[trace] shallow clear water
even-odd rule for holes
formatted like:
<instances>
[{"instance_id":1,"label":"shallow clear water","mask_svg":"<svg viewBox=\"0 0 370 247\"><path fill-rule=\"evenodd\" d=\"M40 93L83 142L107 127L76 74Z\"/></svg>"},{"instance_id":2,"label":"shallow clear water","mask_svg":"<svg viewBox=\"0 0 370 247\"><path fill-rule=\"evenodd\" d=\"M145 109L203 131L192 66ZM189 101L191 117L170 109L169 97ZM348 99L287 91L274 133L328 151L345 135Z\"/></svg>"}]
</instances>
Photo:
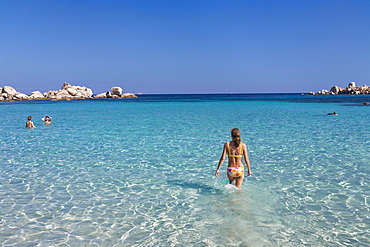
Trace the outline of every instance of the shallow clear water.
<instances>
[{"instance_id":1,"label":"shallow clear water","mask_svg":"<svg viewBox=\"0 0 370 247\"><path fill-rule=\"evenodd\" d=\"M370 131L369 122L370 106L361 106L362 102L370 101L370 97L360 96L241 95L158 95L143 96L138 99L108 100L0 102L1 157L0 190L0 245L5 246L275 246L370 246ZM227 189L226 162L222 168L221 178L215 179L214 174L224 143L229 140L229 130L237 126L242 132L243 141L247 143L253 175L245 179L241 190ZM29 130L24 127L28 115L32 116L37 129ZM46 115L53 116L52 126L45 126L40 119ZM325 115L336 110L339 116Z\"/></svg>"}]
</instances>

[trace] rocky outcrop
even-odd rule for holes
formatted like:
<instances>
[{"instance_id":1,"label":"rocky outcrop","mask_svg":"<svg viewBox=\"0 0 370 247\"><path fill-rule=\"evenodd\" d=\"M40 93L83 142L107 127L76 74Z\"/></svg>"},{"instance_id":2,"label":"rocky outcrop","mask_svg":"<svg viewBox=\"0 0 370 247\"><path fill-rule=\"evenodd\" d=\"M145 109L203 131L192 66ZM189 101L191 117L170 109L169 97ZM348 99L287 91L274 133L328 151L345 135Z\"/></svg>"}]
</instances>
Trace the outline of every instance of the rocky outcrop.
<instances>
[{"instance_id":1,"label":"rocky outcrop","mask_svg":"<svg viewBox=\"0 0 370 247\"><path fill-rule=\"evenodd\" d=\"M93 96L93 91L89 88L82 86L73 86L66 82L62 86L60 90L50 91L43 93L39 91L35 91L28 95L16 91L13 87L9 86L5 86L0 89L0 101L15 100L29 100L42 99L59 100L82 99L105 98L136 98L137 96L131 93L121 93L123 92L122 88L118 87L112 87L111 91Z\"/></svg>"},{"instance_id":2,"label":"rocky outcrop","mask_svg":"<svg viewBox=\"0 0 370 247\"><path fill-rule=\"evenodd\" d=\"M13 98L13 99L18 100L29 100L30 98L31 97L23 93L18 93L14 95Z\"/></svg>"},{"instance_id":3,"label":"rocky outcrop","mask_svg":"<svg viewBox=\"0 0 370 247\"><path fill-rule=\"evenodd\" d=\"M9 86L3 86L5 87L1 88L0 95L0 101L3 100L27 100L31 98L27 95L19 92L14 89L13 87Z\"/></svg>"},{"instance_id":4,"label":"rocky outcrop","mask_svg":"<svg viewBox=\"0 0 370 247\"><path fill-rule=\"evenodd\" d=\"M65 82L60 90L53 91L49 91L46 93L46 97L53 100L74 99L85 99L92 98L93 94L93 91L89 88L82 86L73 86L66 82Z\"/></svg>"},{"instance_id":5,"label":"rocky outcrop","mask_svg":"<svg viewBox=\"0 0 370 247\"><path fill-rule=\"evenodd\" d=\"M112 87L111 90L112 95L116 95L120 97L121 97L122 93L122 91L123 91L121 87Z\"/></svg>"},{"instance_id":6,"label":"rocky outcrop","mask_svg":"<svg viewBox=\"0 0 370 247\"><path fill-rule=\"evenodd\" d=\"M337 86L333 86L330 90L322 90L315 93L316 92L311 92L308 94L315 95L328 95L347 94L370 94L370 86L364 85L360 86L356 86L355 82L350 82L346 88L342 88Z\"/></svg>"},{"instance_id":7,"label":"rocky outcrop","mask_svg":"<svg viewBox=\"0 0 370 247\"><path fill-rule=\"evenodd\" d=\"M4 86L2 89L2 93L7 93L5 94L13 95L17 94L17 92L13 87L9 86Z\"/></svg>"},{"instance_id":8,"label":"rocky outcrop","mask_svg":"<svg viewBox=\"0 0 370 247\"><path fill-rule=\"evenodd\" d=\"M138 97L134 94L130 93L126 93L122 94L123 91L121 87L113 87L112 86L111 91L107 91L106 93L102 93L94 96L94 98L136 98Z\"/></svg>"},{"instance_id":9,"label":"rocky outcrop","mask_svg":"<svg viewBox=\"0 0 370 247\"><path fill-rule=\"evenodd\" d=\"M30 94L30 98L33 99L44 99L46 98L44 94L43 94L39 91L34 91Z\"/></svg>"},{"instance_id":10,"label":"rocky outcrop","mask_svg":"<svg viewBox=\"0 0 370 247\"><path fill-rule=\"evenodd\" d=\"M131 93L124 93L124 95L123 93L121 97L124 98L137 98L137 96L135 94Z\"/></svg>"}]
</instances>

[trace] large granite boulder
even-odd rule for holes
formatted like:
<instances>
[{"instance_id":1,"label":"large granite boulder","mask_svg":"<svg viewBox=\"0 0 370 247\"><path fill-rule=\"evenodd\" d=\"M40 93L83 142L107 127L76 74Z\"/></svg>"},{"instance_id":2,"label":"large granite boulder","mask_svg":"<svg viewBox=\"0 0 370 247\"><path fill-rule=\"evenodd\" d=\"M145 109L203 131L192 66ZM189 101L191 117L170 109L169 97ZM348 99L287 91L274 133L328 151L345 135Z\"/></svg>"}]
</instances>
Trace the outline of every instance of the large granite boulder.
<instances>
[{"instance_id":1,"label":"large granite boulder","mask_svg":"<svg viewBox=\"0 0 370 247\"><path fill-rule=\"evenodd\" d=\"M341 88L337 86L333 86L330 90L330 92L335 93L333 94L337 94L341 91L343 90Z\"/></svg>"},{"instance_id":2,"label":"large granite boulder","mask_svg":"<svg viewBox=\"0 0 370 247\"><path fill-rule=\"evenodd\" d=\"M96 95L95 94L94 98L107 98L107 93L101 93Z\"/></svg>"},{"instance_id":3,"label":"large granite boulder","mask_svg":"<svg viewBox=\"0 0 370 247\"><path fill-rule=\"evenodd\" d=\"M77 89L72 87L69 87L65 89L68 93L68 94L72 96L76 96L77 94Z\"/></svg>"},{"instance_id":4,"label":"large granite boulder","mask_svg":"<svg viewBox=\"0 0 370 247\"><path fill-rule=\"evenodd\" d=\"M122 91L123 91L121 87L112 87L111 90L111 92L113 96L116 95L120 97L121 97L122 93Z\"/></svg>"},{"instance_id":5,"label":"large granite boulder","mask_svg":"<svg viewBox=\"0 0 370 247\"><path fill-rule=\"evenodd\" d=\"M5 93L9 95L15 95L17 92L13 87L9 86L4 86L2 89L1 93Z\"/></svg>"},{"instance_id":6,"label":"large granite boulder","mask_svg":"<svg viewBox=\"0 0 370 247\"><path fill-rule=\"evenodd\" d=\"M93 92L90 88L84 87L77 87L77 95L80 95L85 98L90 98L91 96L92 98Z\"/></svg>"},{"instance_id":7,"label":"large granite boulder","mask_svg":"<svg viewBox=\"0 0 370 247\"><path fill-rule=\"evenodd\" d=\"M39 91L33 91L32 93L31 91L30 98L33 99L42 99L46 97Z\"/></svg>"},{"instance_id":8,"label":"large granite boulder","mask_svg":"<svg viewBox=\"0 0 370 247\"><path fill-rule=\"evenodd\" d=\"M69 97L73 95L70 95L68 91L64 89L57 91L55 95L55 96L60 98Z\"/></svg>"},{"instance_id":9,"label":"large granite boulder","mask_svg":"<svg viewBox=\"0 0 370 247\"><path fill-rule=\"evenodd\" d=\"M12 99L17 100L29 100L30 98L31 97L23 93L16 93L13 97Z\"/></svg>"},{"instance_id":10,"label":"large granite boulder","mask_svg":"<svg viewBox=\"0 0 370 247\"><path fill-rule=\"evenodd\" d=\"M352 89L356 88L356 83L354 82L350 82L347 87L347 89Z\"/></svg>"}]
</instances>

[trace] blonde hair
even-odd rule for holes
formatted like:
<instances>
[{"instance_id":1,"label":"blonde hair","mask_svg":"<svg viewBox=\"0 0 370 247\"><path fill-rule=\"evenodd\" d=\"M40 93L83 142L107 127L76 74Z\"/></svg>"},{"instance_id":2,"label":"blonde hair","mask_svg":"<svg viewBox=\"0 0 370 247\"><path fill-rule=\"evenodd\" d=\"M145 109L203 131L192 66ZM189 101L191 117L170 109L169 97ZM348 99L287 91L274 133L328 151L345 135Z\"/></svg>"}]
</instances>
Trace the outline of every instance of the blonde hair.
<instances>
[{"instance_id":1,"label":"blonde hair","mask_svg":"<svg viewBox=\"0 0 370 247\"><path fill-rule=\"evenodd\" d=\"M238 147L241 142L241 139L240 132L238 128L234 128L232 129L231 130L231 135L233 142L234 140Z\"/></svg>"}]
</instances>

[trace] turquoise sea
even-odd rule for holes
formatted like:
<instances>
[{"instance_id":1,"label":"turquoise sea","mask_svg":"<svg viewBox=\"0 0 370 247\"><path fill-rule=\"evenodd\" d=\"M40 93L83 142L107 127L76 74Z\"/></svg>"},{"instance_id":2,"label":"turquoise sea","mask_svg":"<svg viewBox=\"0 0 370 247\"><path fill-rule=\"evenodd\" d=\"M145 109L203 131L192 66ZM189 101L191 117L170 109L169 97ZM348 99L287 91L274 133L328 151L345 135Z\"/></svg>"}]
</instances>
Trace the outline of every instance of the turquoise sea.
<instances>
[{"instance_id":1,"label":"turquoise sea","mask_svg":"<svg viewBox=\"0 0 370 247\"><path fill-rule=\"evenodd\" d=\"M295 94L206 94L202 95L142 95L136 99L0 102L0 137L0 246L252 246L370 246L370 107L360 103L370 102L370 96L315 96ZM225 187L228 183L226 175L227 162L222 166L220 178L216 179L214 173L221 154L223 143L230 140L230 129L235 127L241 129L243 141L247 144L253 175L245 179L241 190L233 190ZM25 128L25 122L30 114L37 128L30 130ZM52 125L46 127L40 119L46 115L53 116ZM326 115L337 110L338 116Z\"/></svg>"}]
</instances>

